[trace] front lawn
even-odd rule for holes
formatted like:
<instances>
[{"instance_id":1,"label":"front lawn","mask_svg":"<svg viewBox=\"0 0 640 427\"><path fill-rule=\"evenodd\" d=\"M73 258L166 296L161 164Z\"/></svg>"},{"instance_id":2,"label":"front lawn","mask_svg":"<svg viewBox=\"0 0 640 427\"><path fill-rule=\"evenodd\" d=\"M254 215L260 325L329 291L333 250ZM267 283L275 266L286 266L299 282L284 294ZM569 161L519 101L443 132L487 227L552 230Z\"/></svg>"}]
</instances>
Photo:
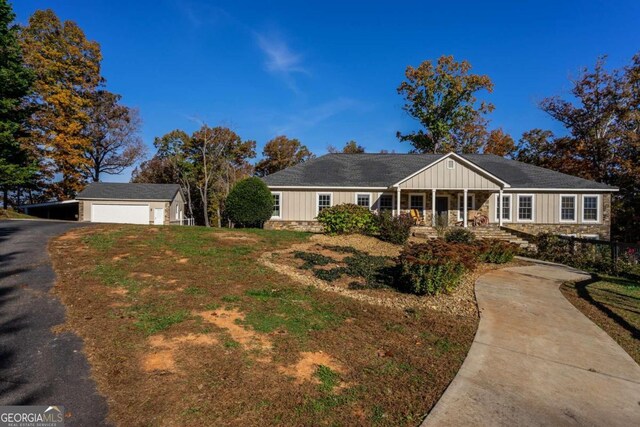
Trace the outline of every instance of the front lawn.
<instances>
[{"instance_id":1,"label":"front lawn","mask_svg":"<svg viewBox=\"0 0 640 427\"><path fill-rule=\"evenodd\" d=\"M607 276L603 275L594 281L564 284L561 288L565 296L582 312L605 331L624 348L627 352L636 362L640 363L640 282L626 278Z\"/></svg>"},{"instance_id":2,"label":"front lawn","mask_svg":"<svg viewBox=\"0 0 640 427\"><path fill-rule=\"evenodd\" d=\"M462 364L476 331L477 313L451 313L429 309L428 304L410 308L379 305L300 283L261 264L262 255L308 242L309 234L258 230L216 230L194 227L101 226L74 230L50 243L58 280L55 291L67 306L67 322L59 327L80 333L100 391L108 398L111 422L120 425L417 425L437 401ZM353 288L366 287L366 279L349 278Z\"/></svg>"}]
</instances>

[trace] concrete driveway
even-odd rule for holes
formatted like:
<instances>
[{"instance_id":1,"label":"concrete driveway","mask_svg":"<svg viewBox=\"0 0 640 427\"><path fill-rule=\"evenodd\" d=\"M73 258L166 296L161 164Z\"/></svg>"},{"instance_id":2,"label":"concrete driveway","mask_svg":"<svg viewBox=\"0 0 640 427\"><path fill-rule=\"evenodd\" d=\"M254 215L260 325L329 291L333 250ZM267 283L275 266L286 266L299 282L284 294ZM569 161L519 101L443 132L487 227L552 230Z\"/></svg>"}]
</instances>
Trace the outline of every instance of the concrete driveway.
<instances>
[{"instance_id":1,"label":"concrete driveway","mask_svg":"<svg viewBox=\"0 0 640 427\"><path fill-rule=\"evenodd\" d=\"M78 426L97 426L106 425L107 405L105 399L97 393L95 384L90 377L89 364L81 351L82 343L79 337L71 333L53 334L50 328L64 322L65 310L61 302L48 293L56 280L46 251L49 238L81 225L77 223L52 221L0 221L0 405L63 405L68 415L67 425Z\"/></svg>"},{"instance_id":2,"label":"concrete driveway","mask_svg":"<svg viewBox=\"0 0 640 427\"><path fill-rule=\"evenodd\" d=\"M463 426L566 425L623 426L640 425L640 366L602 330L583 315L565 299L558 288L562 281L588 279L587 275L565 266L537 264L532 266L510 268L493 271L479 278L476 284L476 294L480 312L479 328L467 358L454 380L424 422L423 426Z\"/></svg>"}]
</instances>

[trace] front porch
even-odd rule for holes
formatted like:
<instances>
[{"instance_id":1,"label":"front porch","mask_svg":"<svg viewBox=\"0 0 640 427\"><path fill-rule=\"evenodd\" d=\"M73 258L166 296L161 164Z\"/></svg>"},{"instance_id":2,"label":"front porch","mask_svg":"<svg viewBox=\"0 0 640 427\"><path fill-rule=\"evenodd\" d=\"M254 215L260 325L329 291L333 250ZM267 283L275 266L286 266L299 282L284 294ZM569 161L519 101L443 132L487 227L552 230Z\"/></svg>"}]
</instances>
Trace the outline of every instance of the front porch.
<instances>
[{"instance_id":1,"label":"front porch","mask_svg":"<svg viewBox=\"0 0 640 427\"><path fill-rule=\"evenodd\" d=\"M439 190L435 189L425 190L406 189L396 188L396 205L394 210L396 215L401 214L410 215L416 220L416 226L439 228L456 226L469 227L476 225L491 225L502 226L502 221L495 212L490 212L490 199L493 194L500 195L502 190L479 190L459 189ZM482 221L473 221L474 218L481 218ZM496 197L497 202L503 198Z\"/></svg>"}]
</instances>

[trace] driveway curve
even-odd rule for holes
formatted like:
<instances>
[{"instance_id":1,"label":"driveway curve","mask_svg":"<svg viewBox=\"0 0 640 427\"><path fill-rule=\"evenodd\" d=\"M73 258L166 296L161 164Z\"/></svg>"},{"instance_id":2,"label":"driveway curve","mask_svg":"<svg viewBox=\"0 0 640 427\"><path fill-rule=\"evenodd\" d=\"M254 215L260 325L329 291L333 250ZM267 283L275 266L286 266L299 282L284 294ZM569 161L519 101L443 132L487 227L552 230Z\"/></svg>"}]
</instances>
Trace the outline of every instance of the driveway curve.
<instances>
[{"instance_id":1,"label":"driveway curve","mask_svg":"<svg viewBox=\"0 0 640 427\"><path fill-rule=\"evenodd\" d=\"M468 355L457 375L422 425L429 426L493 425L497 426L530 425L575 425L620 426L640 425L640 366L610 337L575 308L560 292L559 285L566 280L585 280L590 277L582 272L565 266L543 263L492 271L479 278L476 283L476 295L480 312L480 321L477 333Z\"/></svg>"},{"instance_id":2,"label":"driveway curve","mask_svg":"<svg viewBox=\"0 0 640 427\"><path fill-rule=\"evenodd\" d=\"M91 379L89 364L82 351L82 340L76 335L68 332L54 334L50 328L65 322L65 310L60 301L49 293L56 280L48 257L47 245L50 238L82 225L74 222L18 220L14 221L4 220L0 222L0 405L62 405L65 409L65 424L69 426L106 426L107 406L106 399L97 393L95 382Z\"/></svg>"}]
</instances>

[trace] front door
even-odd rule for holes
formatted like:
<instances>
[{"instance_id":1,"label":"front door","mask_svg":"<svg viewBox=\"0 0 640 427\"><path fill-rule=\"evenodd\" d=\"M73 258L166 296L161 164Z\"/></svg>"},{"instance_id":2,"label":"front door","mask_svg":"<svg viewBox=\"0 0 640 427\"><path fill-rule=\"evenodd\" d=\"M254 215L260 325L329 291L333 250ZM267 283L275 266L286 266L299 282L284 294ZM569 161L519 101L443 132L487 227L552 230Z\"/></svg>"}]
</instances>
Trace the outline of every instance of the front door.
<instances>
[{"instance_id":1,"label":"front door","mask_svg":"<svg viewBox=\"0 0 640 427\"><path fill-rule=\"evenodd\" d=\"M163 225L164 223L164 208L154 208L154 225Z\"/></svg>"},{"instance_id":2,"label":"front door","mask_svg":"<svg viewBox=\"0 0 640 427\"><path fill-rule=\"evenodd\" d=\"M438 196L436 199L436 225L448 225L448 211L449 199L448 197Z\"/></svg>"}]
</instances>

